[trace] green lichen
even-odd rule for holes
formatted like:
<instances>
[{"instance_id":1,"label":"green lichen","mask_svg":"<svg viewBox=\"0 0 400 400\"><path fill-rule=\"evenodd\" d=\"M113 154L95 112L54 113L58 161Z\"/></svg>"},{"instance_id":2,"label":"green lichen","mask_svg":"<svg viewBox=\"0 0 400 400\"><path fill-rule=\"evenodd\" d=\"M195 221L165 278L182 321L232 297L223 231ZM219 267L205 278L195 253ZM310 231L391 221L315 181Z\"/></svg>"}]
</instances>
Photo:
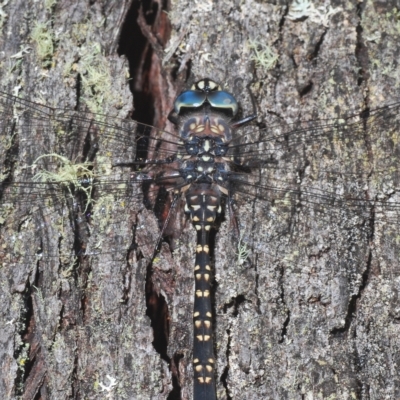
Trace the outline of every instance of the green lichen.
<instances>
[{"instance_id":1,"label":"green lichen","mask_svg":"<svg viewBox=\"0 0 400 400\"><path fill-rule=\"evenodd\" d=\"M243 265L244 263L247 259L249 255L249 250L246 244L244 243L243 242L243 236L241 233L238 244L237 258L237 262L239 266Z\"/></svg>"},{"instance_id":2,"label":"green lichen","mask_svg":"<svg viewBox=\"0 0 400 400\"><path fill-rule=\"evenodd\" d=\"M78 73L81 79L82 99L92 113L101 114L104 112L104 103L110 100L110 93L113 93L112 76L107 57L103 54L101 44L97 42L93 42L89 39L94 35L96 27L89 21L86 23L82 23L73 25L71 30L64 39L65 43L71 41L78 50L79 58L71 61L65 65L63 73L66 78L75 78ZM100 121L102 116L99 116Z\"/></svg>"},{"instance_id":3,"label":"green lichen","mask_svg":"<svg viewBox=\"0 0 400 400\"><path fill-rule=\"evenodd\" d=\"M37 22L33 28L31 35L31 39L36 45L36 52L38 57L42 64L42 66L47 68L51 66L53 61L54 47L55 40L54 33L51 27L50 22L45 23Z\"/></svg>"},{"instance_id":4,"label":"green lichen","mask_svg":"<svg viewBox=\"0 0 400 400\"><path fill-rule=\"evenodd\" d=\"M328 27L330 22L330 17L335 14L342 11L342 8L338 7L334 9L331 5L326 5L316 6L314 1L308 0L294 0L289 7L289 11L286 17L289 20L295 21L304 18L309 18L312 22Z\"/></svg>"},{"instance_id":5,"label":"green lichen","mask_svg":"<svg viewBox=\"0 0 400 400\"><path fill-rule=\"evenodd\" d=\"M253 52L250 58L253 61L255 61L256 67L261 68L265 71L267 71L273 68L277 62L279 57L270 47L256 40L249 42L249 47Z\"/></svg>"},{"instance_id":6,"label":"green lichen","mask_svg":"<svg viewBox=\"0 0 400 400\"><path fill-rule=\"evenodd\" d=\"M44 5L46 10L50 10L49 11L53 9L57 2L57 0L44 0Z\"/></svg>"},{"instance_id":7,"label":"green lichen","mask_svg":"<svg viewBox=\"0 0 400 400\"><path fill-rule=\"evenodd\" d=\"M95 54L92 53L86 56L82 61L81 67L84 72L85 73L81 74L84 94L89 94L84 96L84 100L91 111L97 114L102 112L103 108L102 105L112 91L111 74L106 58L99 53Z\"/></svg>"},{"instance_id":8,"label":"green lichen","mask_svg":"<svg viewBox=\"0 0 400 400\"><path fill-rule=\"evenodd\" d=\"M80 191L84 193L87 199L86 208L92 203L91 194L93 186L92 184L94 176L92 169L93 164L89 162L78 163L74 163L66 157L53 153L40 156L34 162L31 168L36 168L39 160L43 158L53 158L61 162L61 166L55 172L44 170L37 173L32 179L37 182L58 184L66 188L67 188L72 198L72 189Z\"/></svg>"}]
</instances>

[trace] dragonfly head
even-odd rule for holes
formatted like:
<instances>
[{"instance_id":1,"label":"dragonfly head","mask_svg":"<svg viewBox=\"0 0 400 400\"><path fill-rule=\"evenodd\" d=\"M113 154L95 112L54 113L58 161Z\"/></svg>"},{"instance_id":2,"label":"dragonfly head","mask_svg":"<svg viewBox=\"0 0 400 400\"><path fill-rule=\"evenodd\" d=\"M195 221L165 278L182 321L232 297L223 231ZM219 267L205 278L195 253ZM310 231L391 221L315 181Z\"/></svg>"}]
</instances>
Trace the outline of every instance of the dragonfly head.
<instances>
[{"instance_id":1,"label":"dragonfly head","mask_svg":"<svg viewBox=\"0 0 400 400\"><path fill-rule=\"evenodd\" d=\"M193 84L190 90L182 92L176 99L174 103L174 110L177 115L180 115L183 111L190 110L195 110L200 108L207 104L208 104L214 109L229 114L232 118L237 114L239 106L237 101L233 95L223 90L220 85L208 78L205 78Z\"/></svg>"}]
</instances>

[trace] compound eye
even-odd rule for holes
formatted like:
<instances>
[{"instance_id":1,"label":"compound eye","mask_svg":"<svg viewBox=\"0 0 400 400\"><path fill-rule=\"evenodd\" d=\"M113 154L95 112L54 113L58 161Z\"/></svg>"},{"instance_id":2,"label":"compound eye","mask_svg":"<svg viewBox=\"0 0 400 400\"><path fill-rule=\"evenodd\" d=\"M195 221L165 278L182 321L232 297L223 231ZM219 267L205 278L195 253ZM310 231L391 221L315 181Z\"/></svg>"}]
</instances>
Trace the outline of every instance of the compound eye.
<instances>
[{"instance_id":1,"label":"compound eye","mask_svg":"<svg viewBox=\"0 0 400 400\"><path fill-rule=\"evenodd\" d=\"M229 110L232 112L232 116L236 115L238 111L238 104L236 100L232 95L227 92L223 91L216 91L207 94L207 99L209 103L210 103L212 107L221 109L225 110Z\"/></svg>"},{"instance_id":2,"label":"compound eye","mask_svg":"<svg viewBox=\"0 0 400 400\"><path fill-rule=\"evenodd\" d=\"M199 91L190 90L182 93L178 96L174 103L174 109L177 114L179 114L182 108L197 108L203 105L206 99L206 93Z\"/></svg>"}]
</instances>

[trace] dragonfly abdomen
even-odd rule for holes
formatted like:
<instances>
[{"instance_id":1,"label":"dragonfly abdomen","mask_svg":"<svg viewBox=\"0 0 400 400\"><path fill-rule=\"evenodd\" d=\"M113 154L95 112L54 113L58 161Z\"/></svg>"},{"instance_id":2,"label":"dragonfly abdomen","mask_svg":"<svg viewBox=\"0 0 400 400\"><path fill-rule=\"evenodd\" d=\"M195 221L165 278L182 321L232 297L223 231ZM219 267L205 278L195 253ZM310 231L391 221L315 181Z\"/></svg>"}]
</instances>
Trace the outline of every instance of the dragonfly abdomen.
<instances>
[{"instance_id":1,"label":"dragonfly abdomen","mask_svg":"<svg viewBox=\"0 0 400 400\"><path fill-rule=\"evenodd\" d=\"M186 195L186 209L190 214L191 220L196 230L197 234L196 255L194 272L195 278L195 294L193 319L194 327L193 361L194 373L194 400L212 400L216 399L215 377L215 363L213 339L212 316L212 302L211 289L212 273L210 251L210 244L209 235L216 217L221 210L219 190L212 185L208 184L201 184L197 185L193 185Z\"/></svg>"}]
</instances>

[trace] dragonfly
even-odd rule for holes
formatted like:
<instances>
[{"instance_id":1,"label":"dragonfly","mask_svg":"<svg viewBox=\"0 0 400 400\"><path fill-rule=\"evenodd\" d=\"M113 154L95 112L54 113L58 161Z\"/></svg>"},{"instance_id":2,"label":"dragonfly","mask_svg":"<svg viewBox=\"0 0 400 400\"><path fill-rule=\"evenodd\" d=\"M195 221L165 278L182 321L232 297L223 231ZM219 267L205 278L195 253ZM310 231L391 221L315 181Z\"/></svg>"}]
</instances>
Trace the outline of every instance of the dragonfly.
<instances>
[{"instance_id":1,"label":"dragonfly","mask_svg":"<svg viewBox=\"0 0 400 400\"><path fill-rule=\"evenodd\" d=\"M251 263L249 252L267 252L268 243L292 232L299 212L306 214L312 228L337 221L336 229L348 243L348 253L339 255L355 266L364 256L354 243L354 236L361 236L370 243L383 225L386 233L383 239L396 254L398 247L398 228L400 220L400 203L395 199L399 186L399 102L373 110L366 110L338 119L279 124L259 128L253 123L257 116L253 101L253 112L244 117L237 98L210 79L202 79L178 96L169 117L176 127L176 132L169 132L131 120L123 120L72 110L55 109L0 92L0 155L2 164L0 194L0 229L3 240L0 255L4 267L26 263L58 263L66 277L84 260L95 259L123 260L141 244L150 263L156 264L166 237L172 252L185 229L186 221L190 221L197 235L193 245L194 297L193 322L193 400L212 400L217 398L218 364L215 349L213 324L215 320L213 265L218 255L211 234L218 231L225 218L229 221L229 229L238 244L238 264ZM138 221L138 214L143 205L154 213L158 221L158 233L146 233ZM105 239L126 223L130 224L131 237L117 237L117 242L106 246ZM253 215L253 226L247 226L242 216L246 211ZM271 220L275 228L268 231ZM14 222L7 224L11 214ZM394 266L390 273L397 273Z\"/></svg>"}]
</instances>

